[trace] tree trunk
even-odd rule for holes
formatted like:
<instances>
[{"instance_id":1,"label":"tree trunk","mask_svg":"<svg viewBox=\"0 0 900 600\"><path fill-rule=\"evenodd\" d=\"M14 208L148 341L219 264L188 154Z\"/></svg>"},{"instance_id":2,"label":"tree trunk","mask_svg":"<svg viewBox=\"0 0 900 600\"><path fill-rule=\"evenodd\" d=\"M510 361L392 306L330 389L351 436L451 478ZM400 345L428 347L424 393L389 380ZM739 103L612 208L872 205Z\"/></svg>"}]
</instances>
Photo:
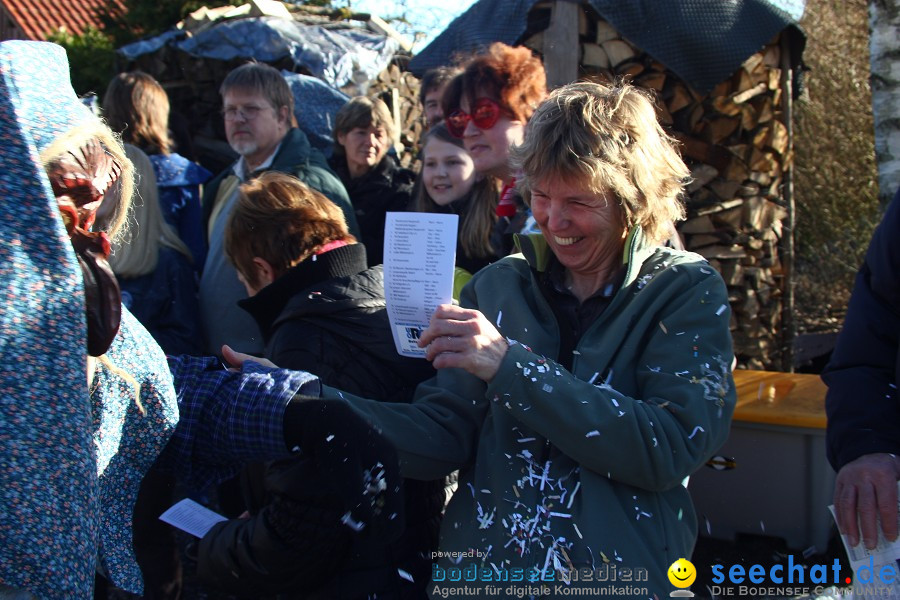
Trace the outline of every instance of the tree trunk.
<instances>
[{"instance_id":1,"label":"tree trunk","mask_svg":"<svg viewBox=\"0 0 900 600\"><path fill-rule=\"evenodd\" d=\"M878 166L879 198L883 205L888 202L900 186L900 38L897 33L900 29L900 0L869 0L871 68L871 83L874 121L876 161Z\"/></svg>"}]
</instances>

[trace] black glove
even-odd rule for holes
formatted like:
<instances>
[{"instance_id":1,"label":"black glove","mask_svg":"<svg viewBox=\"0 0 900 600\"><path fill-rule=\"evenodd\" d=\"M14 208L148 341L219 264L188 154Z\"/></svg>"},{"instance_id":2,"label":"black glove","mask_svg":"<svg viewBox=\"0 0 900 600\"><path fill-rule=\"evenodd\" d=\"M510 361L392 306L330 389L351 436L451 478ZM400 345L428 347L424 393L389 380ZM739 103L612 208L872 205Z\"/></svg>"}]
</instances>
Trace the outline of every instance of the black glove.
<instances>
[{"instance_id":1,"label":"black glove","mask_svg":"<svg viewBox=\"0 0 900 600\"><path fill-rule=\"evenodd\" d=\"M199 543L197 573L204 583L232 595L251 598L318 588L333 579L345 565L350 555L354 533L340 523L345 511L331 489L328 480L324 481L311 461L300 456L271 463L266 474L266 482L276 483L267 503L259 513L249 518L229 520L215 525ZM290 494L278 492L278 487L284 487Z\"/></svg>"},{"instance_id":2,"label":"black glove","mask_svg":"<svg viewBox=\"0 0 900 600\"><path fill-rule=\"evenodd\" d=\"M386 544L401 534L404 525L403 500L403 485L395 449L374 426L355 412L344 401L313 399L298 396L288 405L285 415L285 439L289 447L301 451L312 460L318 470L339 496L345 510L341 519L347 527L366 537L375 536ZM270 490L278 493L277 482L269 482Z\"/></svg>"}]
</instances>

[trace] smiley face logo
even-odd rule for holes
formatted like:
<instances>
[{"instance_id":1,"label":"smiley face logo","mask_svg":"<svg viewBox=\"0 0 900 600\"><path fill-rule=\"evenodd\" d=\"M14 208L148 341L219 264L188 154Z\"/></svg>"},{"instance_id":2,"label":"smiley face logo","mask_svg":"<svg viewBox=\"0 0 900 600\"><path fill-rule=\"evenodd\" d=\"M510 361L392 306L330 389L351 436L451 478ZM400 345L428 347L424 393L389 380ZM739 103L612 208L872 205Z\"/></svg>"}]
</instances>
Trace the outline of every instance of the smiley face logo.
<instances>
[{"instance_id":1,"label":"smiley face logo","mask_svg":"<svg viewBox=\"0 0 900 600\"><path fill-rule=\"evenodd\" d=\"M672 585L678 588L688 588L695 581L697 572L693 564L686 559L680 558L671 565L667 572L668 578Z\"/></svg>"}]
</instances>

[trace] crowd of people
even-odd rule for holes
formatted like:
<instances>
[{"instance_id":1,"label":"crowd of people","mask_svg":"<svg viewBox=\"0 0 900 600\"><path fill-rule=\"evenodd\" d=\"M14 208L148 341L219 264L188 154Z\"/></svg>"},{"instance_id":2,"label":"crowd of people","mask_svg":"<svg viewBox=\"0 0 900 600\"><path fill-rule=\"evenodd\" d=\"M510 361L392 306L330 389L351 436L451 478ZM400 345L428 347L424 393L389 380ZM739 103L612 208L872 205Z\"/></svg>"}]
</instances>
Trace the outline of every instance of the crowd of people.
<instances>
[{"instance_id":1,"label":"crowd of people","mask_svg":"<svg viewBox=\"0 0 900 600\"><path fill-rule=\"evenodd\" d=\"M278 70L256 62L236 67L221 84L222 119L236 162L216 176L197 163L189 138L177 133L164 88L145 72L122 73L111 80L98 118L74 96L63 49L48 43L1 42L3 162L0 202L19 219L0 221L0 256L2 369L0 373L0 597L87 598L113 587L148 598L182 598L181 543L158 515L185 494L211 502L228 518L212 527L197 544L197 573L205 587L240 597L331 598L419 598L438 594L439 574L474 566L482 584L520 573L533 580L583 587L579 574L610 565L636 574L648 597L669 595L668 566L691 555L698 529L686 481L725 442L736 400L728 293L721 277L702 258L667 244L684 212L682 193L691 173L657 120L652 97L630 84L573 83L548 93L543 66L530 50L498 44L424 76L420 98L429 128L420 142L420 173L401 167L392 149L398 135L388 107L379 98L353 97L335 116L333 154L327 159L296 125L294 96ZM383 251L386 213L406 210L459 214L453 303L439 306L418 341L426 360L396 353L386 308ZM887 480L900 472L893 445L835 435L834 461ZM841 510L854 515L859 477L840 476ZM878 488L878 507L896 503L896 488ZM848 429L866 421L842 404ZM867 545L876 525L864 518L861 529ZM849 372L837 354L832 379ZM895 339L884 369L897 368Z\"/></svg>"}]
</instances>

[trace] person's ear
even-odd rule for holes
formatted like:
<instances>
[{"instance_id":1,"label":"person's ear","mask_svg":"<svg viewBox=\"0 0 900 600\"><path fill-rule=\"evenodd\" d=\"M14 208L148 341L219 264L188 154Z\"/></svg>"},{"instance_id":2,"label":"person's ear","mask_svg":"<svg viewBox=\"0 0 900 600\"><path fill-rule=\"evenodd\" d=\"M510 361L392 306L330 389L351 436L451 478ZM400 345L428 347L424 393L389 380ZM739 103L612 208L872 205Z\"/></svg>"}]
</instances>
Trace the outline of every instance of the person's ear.
<instances>
[{"instance_id":1,"label":"person's ear","mask_svg":"<svg viewBox=\"0 0 900 600\"><path fill-rule=\"evenodd\" d=\"M259 284L258 289L261 289L271 284L276 279L276 273L274 267L266 260L260 257L254 257L252 260Z\"/></svg>"},{"instance_id":2,"label":"person's ear","mask_svg":"<svg viewBox=\"0 0 900 600\"><path fill-rule=\"evenodd\" d=\"M290 112L290 108L287 106L282 106L278 108L278 115L280 123L284 123L286 127L290 127L292 123Z\"/></svg>"},{"instance_id":3,"label":"person's ear","mask_svg":"<svg viewBox=\"0 0 900 600\"><path fill-rule=\"evenodd\" d=\"M347 133L343 132L337 134L337 141L340 146L344 146L346 138L346 134Z\"/></svg>"}]
</instances>

